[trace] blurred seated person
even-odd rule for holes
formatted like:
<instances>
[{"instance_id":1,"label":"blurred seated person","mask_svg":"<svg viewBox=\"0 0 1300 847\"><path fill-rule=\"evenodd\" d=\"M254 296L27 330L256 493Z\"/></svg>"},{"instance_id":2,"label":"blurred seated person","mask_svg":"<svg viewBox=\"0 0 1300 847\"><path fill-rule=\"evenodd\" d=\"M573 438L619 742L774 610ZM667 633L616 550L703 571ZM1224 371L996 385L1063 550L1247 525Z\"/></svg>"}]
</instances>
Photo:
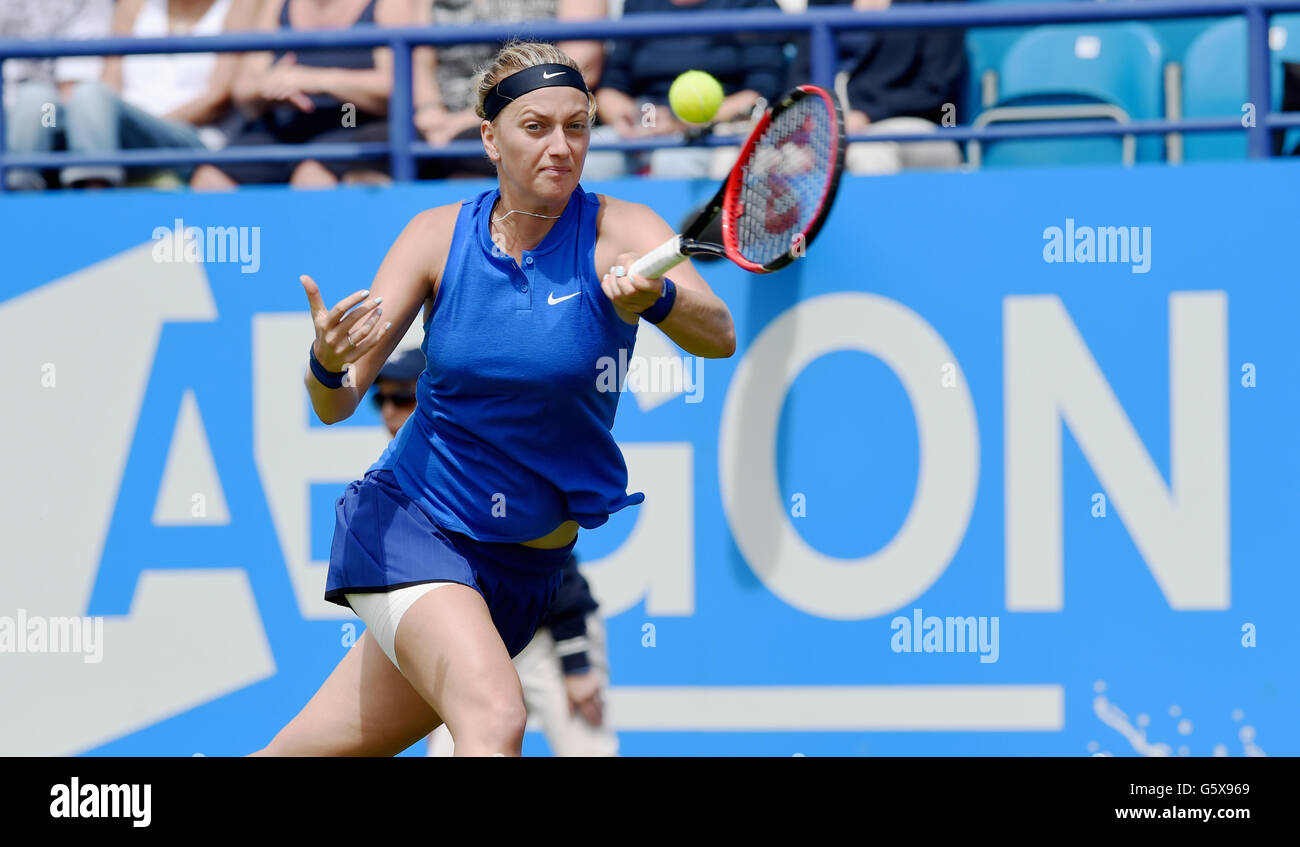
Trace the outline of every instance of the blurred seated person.
<instances>
[{"instance_id":1,"label":"blurred seated person","mask_svg":"<svg viewBox=\"0 0 1300 847\"><path fill-rule=\"evenodd\" d=\"M241 58L234 85L234 103L249 120L230 142L229 148L252 145L377 142L387 140L387 114L393 74L390 48L322 47L291 51L282 49L250 53ZM342 182L380 184L388 182L386 159L357 159L322 161L308 159L297 163L291 161L208 164L198 167L190 184L197 189L228 189L240 184L288 183L298 187L330 187ZM339 30L360 26L406 27L414 23L413 0L263 0L256 28L265 31Z\"/></svg>"},{"instance_id":2,"label":"blurred seated person","mask_svg":"<svg viewBox=\"0 0 1300 847\"><path fill-rule=\"evenodd\" d=\"M963 29L877 30L861 29L837 33L838 71L847 72L846 131L851 135L862 133L898 134L934 132L939 124L955 125L967 66ZM959 145L950 141L918 142L854 142L846 150L846 168L852 173L893 173L905 168L956 168L962 161ZM855 10L870 11L888 8L892 0L808 0L808 8L852 5ZM811 80L807 40L804 36L791 78L793 85ZM929 2L933 0L893 0L895 4Z\"/></svg>"},{"instance_id":3,"label":"blurred seated person","mask_svg":"<svg viewBox=\"0 0 1300 847\"><path fill-rule=\"evenodd\" d=\"M217 149L224 145L225 135L219 124L231 114L231 88L239 58L236 53L189 53L115 56L105 57L101 80L78 83L65 100L67 149L77 153L100 154L119 150L161 148ZM111 29L114 35L140 38L187 35L205 36L252 28L258 0L118 0ZM65 168L60 176L65 187L119 186L125 181L129 171L121 166L92 165ZM129 169L133 177L159 169L146 167ZM184 180L189 180L193 167L175 168Z\"/></svg>"},{"instance_id":4,"label":"blurred seated person","mask_svg":"<svg viewBox=\"0 0 1300 847\"><path fill-rule=\"evenodd\" d=\"M596 92L601 124L592 132L592 142L663 136L665 140L681 140L689 127L674 115L668 103L668 90L676 77L687 70L703 70L720 81L725 97L712 123L718 125L748 118L760 98L769 103L780 94L785 74L784 36L721 33L709 35L678 35L669 37L616 40L607 60L600 88ZM645 170L655 177L690 179L720 176L733 164L738 149L698 147L625 154L617 151L589 151L584 173L587 179L607 179ZM623 16L669 13L779 11L776 0L624 0Z\"/></svg>"},{"instance_id":5,"label":"blurred seated person","mask_svg":"<svg viewBox=\"0 0 1300 847\"><path fill-rule=\"evenodd\" d=\"M479 140L481 120L476 114L477 92L472 90L472 80L477 70L489 62L501 44L482 43L447 45L416 49L414 56L415 74L414 91L416 128L425 141L436 148L454 140ZM542 20L598 20L607 17L607 0L415 0L419 25L464 26L476 23ZM496 177L495 168L484 152L472 158L439 158L422 160L418 176L423 179L458 177ZM577 62L590 89L594 90L599 81L604 60L604 47L602 41L560 41L556 45Z\"/></svg>"},{"instance_id":6,"label":"blurred seated person","mask_svg":"<svg viewBox=\"0 0 1300 847\"><path fill-rule=\"evenodd\" d=\"M66 118L62 102L78 82L98 80L102 74L103 58L98 56L49 58L10 58L0 64L3 71L3 107L5 111L5 151L17 154L46 153L66 148L65 124ZM103 38L110 34L113 16L113 0L0 0L0 38L42 42L54 39ZM6 185L11 190L43 190L58 179L56 170L44 172L25 168L12 168L5 172Z\"/></svg>"}]
</instances>

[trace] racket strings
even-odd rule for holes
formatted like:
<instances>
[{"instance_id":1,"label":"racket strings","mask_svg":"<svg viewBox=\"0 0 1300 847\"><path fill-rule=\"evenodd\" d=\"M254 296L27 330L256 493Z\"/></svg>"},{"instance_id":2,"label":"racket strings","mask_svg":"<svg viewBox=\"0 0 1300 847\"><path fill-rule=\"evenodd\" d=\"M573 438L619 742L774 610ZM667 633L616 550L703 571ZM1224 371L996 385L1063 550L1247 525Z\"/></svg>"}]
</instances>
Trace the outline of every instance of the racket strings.
<instances>
[{"instance_id":1,"label":"racket strings","mask_svg":"<svg viewBox=\"0 0 1300 847\"><path fill-rule=\"evenodd\" d=\"M835 115L820 97L806 96L774 116L770 124L756 142L742 170L739 200L733 220L739 251L747 260L760 264L767 264L798 248L798 241L806 233L824 200L833 166Z\"/></svg>"}]
</instances>

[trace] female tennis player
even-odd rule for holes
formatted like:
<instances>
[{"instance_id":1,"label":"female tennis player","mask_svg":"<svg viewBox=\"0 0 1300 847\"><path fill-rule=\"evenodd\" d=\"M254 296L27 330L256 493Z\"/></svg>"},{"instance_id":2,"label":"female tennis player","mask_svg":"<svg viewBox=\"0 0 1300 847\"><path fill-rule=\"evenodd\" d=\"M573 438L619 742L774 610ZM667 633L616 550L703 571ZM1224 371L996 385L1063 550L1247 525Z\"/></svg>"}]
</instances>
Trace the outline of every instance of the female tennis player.
<instances>
[{"instance_id":1,"label":"female tennis player","mask_svg":"<svg viewBox=\"0 0 1300 847\"><path fill-rule=\"evenodd\" d=\"M325 597L355 610L368 629L304 707L258 755L395 755L445 723L454 738L456 755L519 755L525 721L524 697L511 658L526 646L556 591L579 529L605 524L610 513L642 501L644 494L628 494L625 461L610 432L620 394L599 391L597 360L632 349L639 320L650 319L690 355L726 358L736 349L731 313L688 261L673 269L673 280L626 275L634 260L675 235L661 216L642 204L586 192L579 186L595 105L575 62L551 44L515 41L503 47L475 78L483 144L498 173L498 186L471 199L416 214L390 248L371 285L326 309L316 282L302 276L316 331L305 379L316 415L327 424L349 417L422 306L427 367L419 376L417 408L377 462L339 498Z\"/></svg>"}]
</instances>

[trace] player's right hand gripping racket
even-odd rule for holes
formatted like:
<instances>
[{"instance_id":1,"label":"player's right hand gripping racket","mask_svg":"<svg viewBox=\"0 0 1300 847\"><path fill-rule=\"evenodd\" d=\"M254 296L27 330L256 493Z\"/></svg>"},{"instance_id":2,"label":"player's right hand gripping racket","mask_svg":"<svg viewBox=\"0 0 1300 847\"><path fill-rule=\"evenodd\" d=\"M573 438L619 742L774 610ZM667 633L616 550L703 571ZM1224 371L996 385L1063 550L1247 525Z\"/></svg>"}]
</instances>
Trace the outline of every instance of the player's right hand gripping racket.
<instances>
[{"instance_id":1,"label":"player's right hand gripping racket","mask_svg":"<svg viewBox=\"0 0 1300 847\"><path fill-rule=\"evenodd\" d=\"M659 277L691 255L709 254L724 257L751 272L766 273L781 269L803 254L825 221L835 198L843 165L845 146L843 116L834 96L818 86L803 85L793 89L764 114L751 133L733 169L712 200L684 231L635 261L629 272L649 278ZM722 244L699 240L710 223L721 214Z\"/></svg>"}]
</instances>

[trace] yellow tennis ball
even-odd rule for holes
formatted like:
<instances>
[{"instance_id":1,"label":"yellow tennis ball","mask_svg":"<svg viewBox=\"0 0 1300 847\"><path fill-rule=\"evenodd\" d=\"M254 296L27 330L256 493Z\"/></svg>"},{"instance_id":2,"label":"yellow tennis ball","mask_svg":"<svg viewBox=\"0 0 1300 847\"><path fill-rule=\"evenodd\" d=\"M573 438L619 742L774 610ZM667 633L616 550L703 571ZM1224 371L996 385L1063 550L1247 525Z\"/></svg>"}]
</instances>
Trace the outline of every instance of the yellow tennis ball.
<instances>
[{"instance_id":1,"label":"yellow tennis ball","mask_svg":"<svg viewBox=\"0 0 1300 847\"><path fill-rule=\"evenodd\" d=\"M669 93L669 102L674 112L681 120L691 123L703 124L711 120L716 113L724 97L722 86L713 76L703 71L690 70L678 76L671 85Z\"/></svg>"}]
</instances>

